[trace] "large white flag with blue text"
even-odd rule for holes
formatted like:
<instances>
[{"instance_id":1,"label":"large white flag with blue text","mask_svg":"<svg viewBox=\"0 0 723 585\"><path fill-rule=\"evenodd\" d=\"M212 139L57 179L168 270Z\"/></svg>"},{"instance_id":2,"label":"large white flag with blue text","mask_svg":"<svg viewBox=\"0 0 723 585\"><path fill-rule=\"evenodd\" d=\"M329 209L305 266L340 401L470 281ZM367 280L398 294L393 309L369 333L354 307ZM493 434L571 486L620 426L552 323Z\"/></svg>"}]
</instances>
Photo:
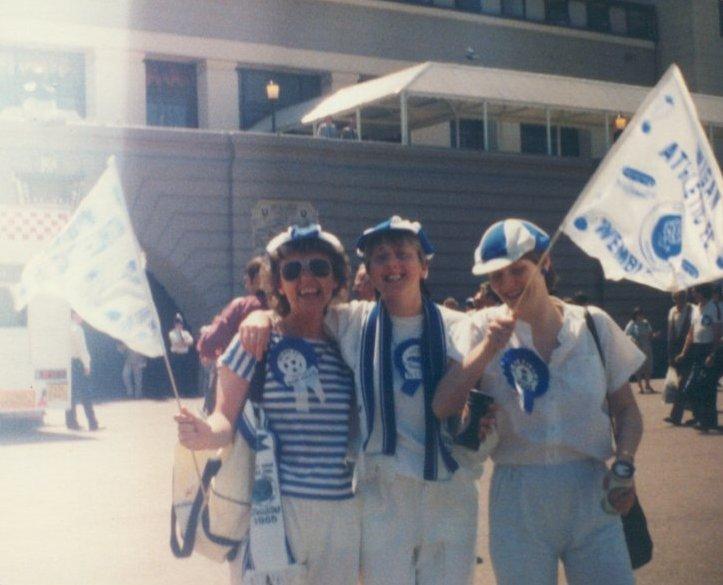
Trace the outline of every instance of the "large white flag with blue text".
<instances>
[{"instance_id":1,"label":"large white flag with blue text","mask_svg":"<svg viewBox=\"0 0 723 585\"><path fill-rule=\"evenodd\" d=\"M164 355L164 347L157 314L145 273L142 254L132 227L115 162L111 156L105 171L62 230L35 256L25 266L19 283L15 290L15 303L18 310L25 306L31 298L40 293L52 294L64 298L79 315L92 326L123 342L132 349L149 357L158 357Z\"/></svg>"},{"instance_id":2,"label":"large white flag with blue text","mask_svg":"<svg viewBox=\"0 0 723 585\"><path fill-rule=\"evenodd\" d=\"M697 116L696 110L679 69L673 64L644 101L620 138L603 160L563 222L563 231L588 254L599 259L607 278L614 280L626 279L667 291L679 290L723 277L723 210L721 200L723 182L718 164Z\"/></svg>"}]
</instances>

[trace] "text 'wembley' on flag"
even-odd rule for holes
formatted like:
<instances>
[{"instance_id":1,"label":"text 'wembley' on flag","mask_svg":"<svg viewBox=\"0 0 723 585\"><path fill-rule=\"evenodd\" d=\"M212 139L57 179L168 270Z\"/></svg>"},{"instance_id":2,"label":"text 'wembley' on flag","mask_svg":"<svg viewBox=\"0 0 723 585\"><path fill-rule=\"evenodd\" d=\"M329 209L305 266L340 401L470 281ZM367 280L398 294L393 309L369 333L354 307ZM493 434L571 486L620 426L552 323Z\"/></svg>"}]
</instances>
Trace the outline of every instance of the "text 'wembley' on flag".
<instances>
[{"instance_id":1,"label":"text 'wembley' on flag","mask_svg":"<svg viewBox=\"0 0 723 585\"><path fill-rule=\"evenodd\" d=\"M588 254L599 259L607 278L614 280L626 279L667 291L678 290L723 277L723 210L721 202L723 182L716 158L698 119L696 110L679 69L673 64L641 105L623 134L603 160L563 222L563 231Z\"/></svg>"},{"instance_id":2,"label":"text 'wembley' on flag","mask_svg":"<svg viewBox=\"0 0 723 585\"><path fill-rule=\"evenodd\" d=\"M123 342L132 349L149 357L164 356L164 347L157 313L145 273L141 251L134 233L126 205L115 160L111 156L105 171L62 230L35 256L24 267L20 281L14 292L16 309L20 310L31 298L40 293L51 294L64 298L77 313L93 327Z\"/></svg>"}]
</instances>

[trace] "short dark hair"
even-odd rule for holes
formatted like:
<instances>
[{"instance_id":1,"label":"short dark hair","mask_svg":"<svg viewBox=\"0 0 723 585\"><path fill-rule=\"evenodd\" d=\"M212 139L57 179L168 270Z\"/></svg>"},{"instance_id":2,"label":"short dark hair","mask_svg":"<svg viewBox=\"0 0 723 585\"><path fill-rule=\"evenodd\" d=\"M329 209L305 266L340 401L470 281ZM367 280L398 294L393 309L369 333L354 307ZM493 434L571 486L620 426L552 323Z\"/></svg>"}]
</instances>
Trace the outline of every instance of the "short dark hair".
<instances>
[{"instance_id":1,"label":"short dark hair","mask_svg":"<svg viewBox=\"0 0 723 585\"><path fill-rule=\"evenodd\" d=\"M338 284L333 293L335 298L346 285L349 279L349 261L345 253L338 250L328 242L318 239L302 239L281 245L272 253L268 255L262 275L263 285L267 298L271 299L274 310L283 317L289 314L290 308L288 301L284 296L279 294L279 289L281 281L280 268L283 260L293 253L321 253L329 259L332 267L332 273Z\"/></svg>"},{"instance_id":2,"label":"short dark hair","mask_svg":"<svg viewBox=\"0 0 723 585\"><path fill-rule=\"evenodd\" d=\"M554 291L558 281L558 277L551 261L549 267L541 270L544 278L548 293L552 293ZM537 265L542 258L542 253L532 251L523 255L520 259L525 259L530 261Z\"/></svg>"},{"instance_id":3,"label":"short dark hair","mask_svg":"<svg viewBox=\"0 0 723 585\"><path fill-rule=\"evenodd\" d=\"M252 281L257 277L264 263L264 259L263 256L256 256L249 261L246 265L245 270L245 275Z\"/></svg>"},{"instance_id":4,"label":"short dark hair","mask_svg":"<svg viewBox=\"0 0 723 585\"><path fill-rule=\"evenodd\" d=\"M700 284L696 285L691 289L701 295L705 300L709 300L712 298L713 284L708 283Z\"/></svg>"}]
</instances>

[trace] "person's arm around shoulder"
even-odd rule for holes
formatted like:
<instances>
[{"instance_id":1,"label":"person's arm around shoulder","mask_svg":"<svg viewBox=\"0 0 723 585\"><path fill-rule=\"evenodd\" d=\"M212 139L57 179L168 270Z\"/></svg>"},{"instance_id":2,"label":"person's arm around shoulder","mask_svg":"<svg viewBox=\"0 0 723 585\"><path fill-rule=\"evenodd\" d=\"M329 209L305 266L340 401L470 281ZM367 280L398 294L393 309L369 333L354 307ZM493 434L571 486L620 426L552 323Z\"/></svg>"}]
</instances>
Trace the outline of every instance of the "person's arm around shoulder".
<instances>
[{"instance_id":1,"label":"person's arm around shoulder","mask_svg":"<svg viewBox=\"0 0 723 585\"><path fill-rule=\"evenodd\" d=\"M239 326L238 332L240 341L243 348L254 356L257 360L261 360L265 352L269 342L273 324L273 311L269 310L256 310L251 313L243 320Z\"/></svg>"},{"instance_id":2,"label":"person's arm around shoulder","mask_svg":"<svg viewBox=\"0 0 723 585\"><path fill-rule=\"evenodd\" d=\"M218 392L216 405L212 414L205 420L195 415L184 406L174 418L178 426L178 437L181 444L190 449L195 450L220 448L232 442L237 419L248 395L250 382L239 377L226 366L221 366L218 370Z\"/></svg>"}]
</instances>

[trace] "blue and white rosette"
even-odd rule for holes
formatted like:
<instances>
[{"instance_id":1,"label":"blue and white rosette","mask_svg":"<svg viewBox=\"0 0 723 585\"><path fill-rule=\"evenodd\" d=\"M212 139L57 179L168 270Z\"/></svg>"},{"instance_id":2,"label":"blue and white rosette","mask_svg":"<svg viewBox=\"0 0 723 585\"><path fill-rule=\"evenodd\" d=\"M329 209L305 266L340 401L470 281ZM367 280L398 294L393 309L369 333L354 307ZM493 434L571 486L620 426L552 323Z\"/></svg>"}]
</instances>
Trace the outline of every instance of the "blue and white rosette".
<instances>
[{"instance_id":1,"label":"blue and white rosette","mask_svg":"<svg viewBox=\"0 0 723 585\"><path fill-rule=\"evenodd\" d=\"M542 359L532 350L525 348L512 348L505 351L500 360L500 364L509 385L519 393L521 405L525 412L532 413L534 406L534 401L546 393L549 387L549 369Z\"/></svg>"},{"instance_id":2,"label":"blue and white rosette","mask_svg":"<svg viewBox=\"0 0 723 585\"><path fill-rule=\"evenodd\" d=\"M421 349L421 341L417 338L410 338L397 346L394 352L393 362L395 367L403 379L402 392L408 396L413 396L422 384L423 379Z\"/></svg>"},{"instance_id":3,"label":"blue and white rosette","mask_svg":"<svg viewBox=\"0 0 723 585\"><path fill-rule=\"evenodd\" d=\"M309 412L309 391L313 391L320 403L325 402L325 394L321 385L316 355L311 344L300 338L287 337L280 340L269 352L268 362L271 366L272 373L278 382L294 391L297 411Z\"/></svg>"}]
</instances>

